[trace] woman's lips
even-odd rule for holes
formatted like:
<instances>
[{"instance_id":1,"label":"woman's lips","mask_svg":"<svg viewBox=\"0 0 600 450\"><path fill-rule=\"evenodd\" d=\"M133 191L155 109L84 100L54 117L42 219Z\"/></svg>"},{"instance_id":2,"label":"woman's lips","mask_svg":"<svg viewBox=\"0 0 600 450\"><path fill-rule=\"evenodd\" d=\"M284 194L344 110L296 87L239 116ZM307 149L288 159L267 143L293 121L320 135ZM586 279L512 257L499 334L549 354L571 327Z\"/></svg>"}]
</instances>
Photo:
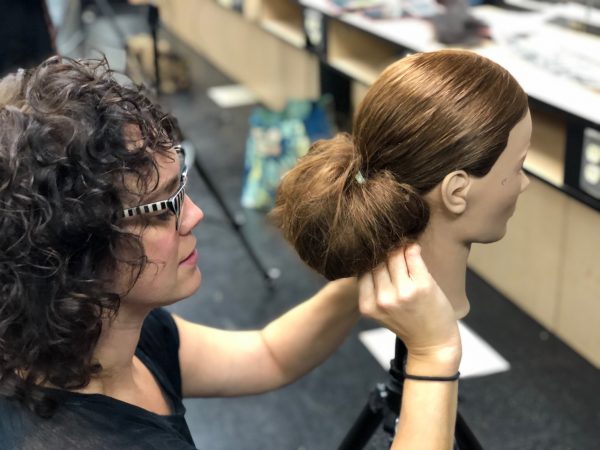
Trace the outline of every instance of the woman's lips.
<instances>
[{"instance_id":1,"label":"woman's lips","mask_svg":"<svg viewBox=\"0 0 600 450\"><path fill-rule=\"evenodd\" d=\"M196 249L194 249L185 259L180 262L180 265L196 265L196 264L198 260L198 254Z\"/></svg>"}]
</instances>

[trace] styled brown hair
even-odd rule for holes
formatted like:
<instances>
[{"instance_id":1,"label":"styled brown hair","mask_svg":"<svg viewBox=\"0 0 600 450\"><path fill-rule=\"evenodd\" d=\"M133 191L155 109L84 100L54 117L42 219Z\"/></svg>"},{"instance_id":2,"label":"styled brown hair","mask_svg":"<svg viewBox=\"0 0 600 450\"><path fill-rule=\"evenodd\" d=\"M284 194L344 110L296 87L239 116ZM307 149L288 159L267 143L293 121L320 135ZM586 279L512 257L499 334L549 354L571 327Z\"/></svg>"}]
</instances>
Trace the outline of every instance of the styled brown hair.
<instances>
[{"instance_id":1,"label":"styled brown hair","mask_svg":"<svg viewBox=\"0 0 600 450\"><path fill-rule=\"evenodd\" d=\"M371 87L359 107L355 120L352 134L339 134L332 139L315 142L306 156L285 175L280 185L273 217L305 263L329 279L334 279L361 274L375 267L394 249L416 240L426 227L429 219L429 207L423 196L441 182L448 173L461 169L476 177L482 177L488 173L507 145L510 130L525 116L528 106L527 96L517 82L504 68L484 57L464 50L443 50L434 52L416 54L400 60L387 67Z\"/></svg>"}]
</instances>

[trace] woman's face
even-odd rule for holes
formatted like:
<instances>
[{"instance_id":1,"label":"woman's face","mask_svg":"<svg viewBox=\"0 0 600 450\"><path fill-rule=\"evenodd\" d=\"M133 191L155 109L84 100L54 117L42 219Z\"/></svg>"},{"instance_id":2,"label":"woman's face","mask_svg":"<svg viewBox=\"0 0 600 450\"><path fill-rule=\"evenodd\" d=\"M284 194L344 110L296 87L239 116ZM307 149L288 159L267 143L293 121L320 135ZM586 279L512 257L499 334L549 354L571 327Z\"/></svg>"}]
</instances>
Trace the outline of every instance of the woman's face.
<instances>
[{"instance_id":1,"label":"woman's face","mask_svg":"<svg viewBox=\"0 0 600 450\"><path fill-rule=\"evenodd\" d=\"M169 304L189 296L199 288L201 281L201 274L197 264L196 240L192 233L193 228L203 219L203 211L185 194L180 216L179 228L176 230L176 215L169 210L159 211L142 216L125 219L130 222L126 225L132 233L141 235L141 240L148 262L133 287L122 298L122 302L131 305L135 304L157 306ZM159 185L153 193L140 201L144 204L168 199L180 188L181 170L180 159L173 150L173 154L169 156L157 154L156 160L159 170ZM129 270L123 270L117 281L118 286L129 286ZM120 291L126 291L126 287Z\"/></svg>"},{"instance_id":2,"label":"woman's face","mask_svg":"<svg viewBox=\"0 0 600 450\"><path fill-rule=\"evenodd\" d=\"M515 211L517 199L529 184L529 180L522 169L530 142L532 128L531 117L528 109L524 118L511 130L506 148L502 153L488 174L481 178L474 178L472 186L469 192L469 202L465 217L474 231L470 237L470 242L488 243L498 241L505 235L508 221Z\"/></svg>"}]
</instances>

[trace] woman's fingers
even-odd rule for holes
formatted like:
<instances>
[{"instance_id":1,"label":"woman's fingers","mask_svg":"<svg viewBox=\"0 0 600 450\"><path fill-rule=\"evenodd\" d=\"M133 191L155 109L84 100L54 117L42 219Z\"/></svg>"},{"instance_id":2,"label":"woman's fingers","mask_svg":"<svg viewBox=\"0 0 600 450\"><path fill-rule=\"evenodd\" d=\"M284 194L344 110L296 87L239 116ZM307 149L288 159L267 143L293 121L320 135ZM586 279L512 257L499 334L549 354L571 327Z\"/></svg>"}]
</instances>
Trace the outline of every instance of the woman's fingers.
<instances>
[{"instance_id":1,"label":"woman's fingers","mask_svg":"<svg viewBox=\"0 0 600 450\"><path fill-rule=\"evenodd\" d=\"M358 278L359 298L359 308L360 312L364 315L371 316L374 312L376 306L375 295L375 290L372 272L367 272Z\"/></svg>"},{"instance_id":2,"label":"woman's fingers","mask_svg":"<svg viewBox=\"0 0 600 450\"><path fill-rule=\"evenodd\" d=\"M373 275L373 279L375 295L377 302L384 301L390 297L395 295L395 289L388 270L387 264L385 263L380 264L372 271Z\"/></svg>"},{"instance_id":3,"label":"woman's fingers","mask_svg":"<svg viewBox=\"0 0 600 450\"><path fill-rule=\"evenodd\" d=\"M405 256L405 249L401 248L390 255L387 261L387 264L391 281L397 292L401 289L410 286L411 281L407 267Z\"/></svg>"},{"instance_id":4,"label":"woman's fingers","mask_svg":"<svg viewBox=\"0 0 600 450\"><path fill-rule=\"evenodd\" d=\"M430 274L421 256L421 250L419 244L412 244L405 250L405 258L408 275L413 281L420 285L427 283L430 279Z\"/></svg>"},{"instance_id":5,"label":"woman's fingers","mask_svg":"<svg viewBox=\"0 0 600 450\"><path fill-rule=\"evenodd\" d=\"M429 272L422 258L420 246L414 244L390 253L387 261L359 278L359 304L361 313L378 321L403 340L410 352L423 356L437 355L441 349L460 349L460 338L454 312L450 303Z\"/></svg>"},{"instance_id":6,"label":"woman's fingers","mask_svg":"<svg viewBox=\"0 0 600 450\"><path fill-rule=\"evenodd\" d=\"M374 318L382 318L389 315L395 316L399 314L403 315L409 311L402 311L408 306L413 314L415 309L422 310L432 307L431 302L435 293L435 282L432 278L421 256L420 248L416 243L399 249L390 254L386 261L359 278L359 293L361 312Z\"/></svg>"}]
</instances>

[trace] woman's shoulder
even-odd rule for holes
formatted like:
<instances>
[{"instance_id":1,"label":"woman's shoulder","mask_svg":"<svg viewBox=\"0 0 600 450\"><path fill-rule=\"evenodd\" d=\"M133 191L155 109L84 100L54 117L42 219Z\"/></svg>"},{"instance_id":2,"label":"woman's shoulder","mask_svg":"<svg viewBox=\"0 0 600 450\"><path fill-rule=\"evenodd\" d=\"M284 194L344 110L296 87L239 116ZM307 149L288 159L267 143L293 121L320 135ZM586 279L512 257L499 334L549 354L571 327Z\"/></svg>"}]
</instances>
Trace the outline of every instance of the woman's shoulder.
<instances>
[{"instance_id":1,"label":"woman's shoulder","mask_svg":"<svg viewBox=\"0 0 600 450\"><path fill-rule=\"evenodd\" d=\"M195 448L181 432L177 432L169 421L159 416L134 412L135 408L120 408L119 404L101 396L89 395L79 395L66 393L61 405L51 417L43 418L31 412L19 402L0 397L0 447L4 450L102 450L109 448L125 448L135 450L169 449L180 450L191 450Z\"/></svg>"},{"instance_id":2,"label":"woman's shoulder","mask_svg":"<svg viewBox=\"0 0 600 450\"><path fill-rule=\"evenodd\" d=\"M181 377L179 357L179 332L172 316L166 309L158 308L150 312L144 321L136 354L153 373L167 392L176 398L181 399Z\"/></svg>"},{"instance_id":3,"label":"woman's shoulder","mask_svg":"<svg viewBox=\"0 0 600 450\"><path fill-rule=\"evenodd\" d=\"M156 308L150 312L143 323L140 339L140 345L149 345L162 347L169 346L179 347L179 336L175 322L171 314L165 308Z\"/></svg>"}]
</instances>

